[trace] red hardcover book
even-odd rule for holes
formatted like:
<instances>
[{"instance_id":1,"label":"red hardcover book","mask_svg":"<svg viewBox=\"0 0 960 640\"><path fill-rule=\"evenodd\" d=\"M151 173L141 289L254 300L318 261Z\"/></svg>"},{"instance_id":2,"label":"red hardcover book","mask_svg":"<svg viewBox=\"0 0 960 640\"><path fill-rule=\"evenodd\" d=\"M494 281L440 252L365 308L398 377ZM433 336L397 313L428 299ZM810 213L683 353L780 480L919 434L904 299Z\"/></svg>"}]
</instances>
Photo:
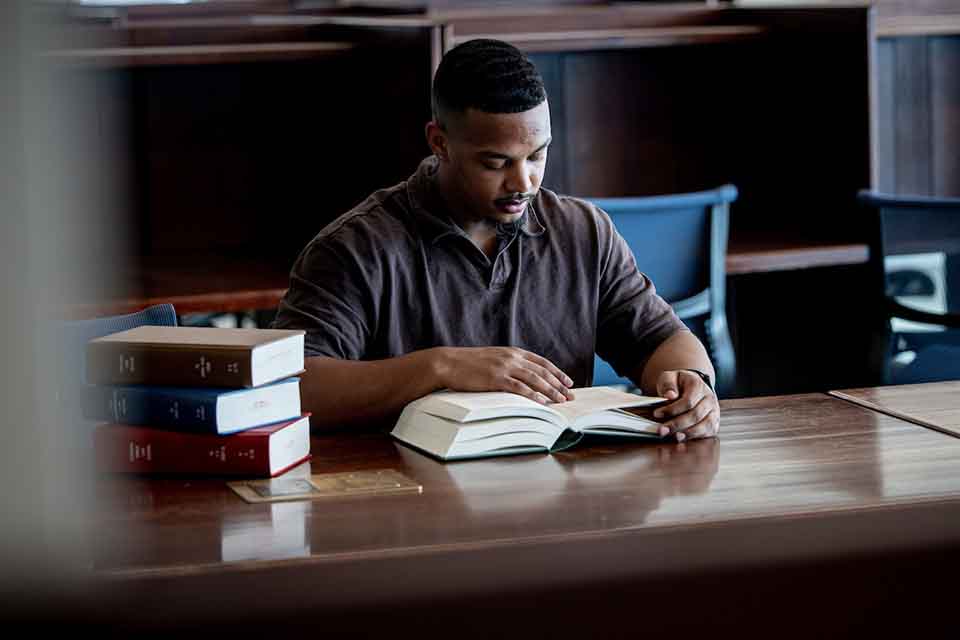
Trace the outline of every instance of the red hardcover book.
<instances>
[{"instance_id":1,"label":"red hardcover book","mask_svg":"<svg viewBox=\"0 0 960 640\"><path fill-rule=\"evenodd\" d=\"M112 472L169 473L236 476L274 477L310 458L309 413L293 420L256 428L229 435L193 433L118 424L102 424L94 430L95 455L99 470Z\"/></svg>"}]
</instances>

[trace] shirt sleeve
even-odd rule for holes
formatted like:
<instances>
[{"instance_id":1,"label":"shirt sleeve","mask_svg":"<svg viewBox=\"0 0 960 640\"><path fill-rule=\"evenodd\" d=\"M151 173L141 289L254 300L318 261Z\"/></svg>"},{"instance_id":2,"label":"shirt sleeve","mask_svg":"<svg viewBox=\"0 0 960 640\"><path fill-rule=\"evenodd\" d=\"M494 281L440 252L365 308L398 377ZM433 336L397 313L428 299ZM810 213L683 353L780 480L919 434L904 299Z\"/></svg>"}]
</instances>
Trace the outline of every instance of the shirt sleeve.
<instances>
[{"instance_id":1,"label":"shirt sleeve","mask_svg":"<svg viewBox=\"0 0 960 640\"><path fill-rule=\"evenodd\" d=\"M382 278L373 243L361 230L342 226L330 233L323 232L304 249L291 271L289 288L281 301L273 328L305 330L305 356L325 356L343 359L358 360L364 357L375 333L377 322L377 307L375 303L382 287Z\"/></svg>"},{"instance_id":2,"label":"shirt sleeve","mask_svg":"<svg viewBox=\"0 0 960 640\"><path fill-rule=\"evenodd\" d=\"M648 277L639 271L633 254L624 238L618 233L607 215L601 211L599 215L599 231L601 251L601 267L597 332L597 353L612 366L619 375L627 377L639 367L643 366L659 345L669 337L686 327L673 311L672 307L657 294L654 284Z\"/></svg>"}]
</instances>

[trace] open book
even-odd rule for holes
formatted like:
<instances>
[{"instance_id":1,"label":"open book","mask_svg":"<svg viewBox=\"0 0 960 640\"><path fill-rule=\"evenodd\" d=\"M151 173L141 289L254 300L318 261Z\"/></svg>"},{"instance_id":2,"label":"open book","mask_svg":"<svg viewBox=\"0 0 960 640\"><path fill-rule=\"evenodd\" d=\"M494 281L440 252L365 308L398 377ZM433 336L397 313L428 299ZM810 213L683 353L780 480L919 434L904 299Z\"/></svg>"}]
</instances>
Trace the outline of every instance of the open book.
<instances>
[{"instance_id":1,"label":"open book","mask_svg":"<svg viewBox=\"0 0 960 640\"><path fill-rule=\"evenodd\" d=\"M442 460L450 460L541 451L558 451L574 445L586 434L653 439L659 439L659 423L637 414L650 414L653 407L666 402L661 398L635 395L607 387L573 388L574 400L556 404L542 405L517 394L501 392L463 392L441 391L430 394L407 405L391 433L397 439Z\"/></svg>"}]
</instances>

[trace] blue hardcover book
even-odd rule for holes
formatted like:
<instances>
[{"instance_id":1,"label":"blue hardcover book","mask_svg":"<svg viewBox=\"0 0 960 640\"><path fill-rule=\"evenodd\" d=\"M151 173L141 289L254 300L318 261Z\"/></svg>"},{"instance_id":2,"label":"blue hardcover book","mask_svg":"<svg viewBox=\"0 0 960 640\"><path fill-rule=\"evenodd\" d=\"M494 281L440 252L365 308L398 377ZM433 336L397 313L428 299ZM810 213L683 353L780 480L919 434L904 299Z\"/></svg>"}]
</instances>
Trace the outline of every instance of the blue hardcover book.
<instances>
[{"instance_id":1,"label":"blue hardcover book","mask_svg":"<svg viewBox=\"0 0 960 640\"><path fill-rule=\"evenodd\" d=\"M90 387L84 407L84 416L90 419L131 425L150 426L171 430L228 434L299 417L301 413L299 378L293 377L255 388L232 389L150 386L112 386Z\"/></svg>"}]
</instances>

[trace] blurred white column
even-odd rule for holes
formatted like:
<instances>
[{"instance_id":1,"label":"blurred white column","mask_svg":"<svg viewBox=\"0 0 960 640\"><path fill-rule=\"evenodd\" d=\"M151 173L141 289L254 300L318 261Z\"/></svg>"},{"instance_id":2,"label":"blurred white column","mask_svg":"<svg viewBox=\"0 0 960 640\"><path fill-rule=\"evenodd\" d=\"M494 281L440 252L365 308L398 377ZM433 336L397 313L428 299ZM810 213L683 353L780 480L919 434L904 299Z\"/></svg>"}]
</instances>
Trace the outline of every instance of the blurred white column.
<instances>
[{"instance_id":1,"label":"blurred white column","mask_svg":"<svg viewBox=\"0 0 960 640\"><path fill-rule=\"evenodd\" d=\"M56 401L57 377L63 373L58 356L64 348L54 327L71 303L94 299L110 283L107 275L118 269L114 256L124 254L126 235L115 216L111 169L95 160L102 157L109 123L99 122L97 90L76 71L53 66L47 52L57 48L61 26L37 12L51 9L33 1L0 1L0 300L0 590L0 615L21 617L68 615L79 596L90 597L89 584L93 472L90 462L88 436L78 417L60 409Z\"/></svg>"}]
</instances>

